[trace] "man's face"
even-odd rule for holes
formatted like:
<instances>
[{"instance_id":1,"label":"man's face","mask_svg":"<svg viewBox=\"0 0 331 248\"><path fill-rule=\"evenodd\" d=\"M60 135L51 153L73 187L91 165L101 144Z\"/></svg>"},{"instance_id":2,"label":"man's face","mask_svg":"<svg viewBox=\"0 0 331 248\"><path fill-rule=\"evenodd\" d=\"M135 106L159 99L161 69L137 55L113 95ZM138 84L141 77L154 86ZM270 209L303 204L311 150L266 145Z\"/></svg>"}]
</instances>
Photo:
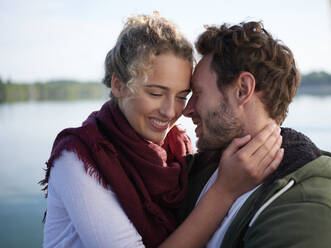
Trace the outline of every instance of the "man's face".
<instances>
[{"instance_id":1,"label":"man's face","mask_svg":"<svg viewBox=\"0 0 331 248\"><path fill-rule=\"evenodd\" d=\"M188 117L191 117L194 124L197 125L195 131L198 138L197 147L199 151L223 149L231 142L233 138L242 136L244 134L244 130L239 120L235 115L235 104L230 93L232 89L228 89L222 94L218 88L216 83L217 79L217 74L212 70L210 66L212 59L212 54L204 56L198 64L193 75L191 85L193 94L184 110L183 114Z\"/></svg>"}]
</instances>

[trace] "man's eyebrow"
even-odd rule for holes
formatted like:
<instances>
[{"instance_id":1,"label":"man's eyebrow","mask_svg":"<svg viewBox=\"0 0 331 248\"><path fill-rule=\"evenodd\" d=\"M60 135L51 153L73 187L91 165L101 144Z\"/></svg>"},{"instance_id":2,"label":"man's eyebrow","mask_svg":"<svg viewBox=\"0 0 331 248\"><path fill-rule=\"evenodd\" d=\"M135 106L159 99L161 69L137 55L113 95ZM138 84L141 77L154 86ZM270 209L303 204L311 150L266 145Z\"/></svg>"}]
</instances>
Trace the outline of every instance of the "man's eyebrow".
<instances>
[{"instance_id":1,"label":"man's eyebrow","mask_svg":"<svg viewBox=\"0 0 331 248\"><path fill-rule=\"evenodd\" d=\"M165 86L154 84L148 84L150 85L145 85L145 87L150 88L159 88L163 90L169 90L169 88ZM190 93L191 91L191 89L188 89L181 91L181 93Z\"/></svg>"},{"instance_id":2,"label":"man's eyebrow","mask_svg":"<svg viewBox=\"0 0 331 248\"><path fill-rule=\"evenodd\" d=\"M190 81L190 86L193 91L195 88L196 88L193 83L192 78Z\"/></svg>"},{"instance_id":3,"label":"man's eyebrow","mask_svg":"<svg viewBox=\"0 0 331 248\"><path fill-rule=\"evenodd\" d=\"M188 89L181 91L181 93L190 93L191 91L191 89Z\"/></svg>"},{"instance_id":4,"label":"man's eyebrow","mask_svg":"<svg viewBox=\"0 0 331 248\"><path fill-rule=\"evenodd\" d=\"M190 86L191 84L191 89L192 91L196 91L197 89L191 82Z\"/></svg>"}]
</instances>

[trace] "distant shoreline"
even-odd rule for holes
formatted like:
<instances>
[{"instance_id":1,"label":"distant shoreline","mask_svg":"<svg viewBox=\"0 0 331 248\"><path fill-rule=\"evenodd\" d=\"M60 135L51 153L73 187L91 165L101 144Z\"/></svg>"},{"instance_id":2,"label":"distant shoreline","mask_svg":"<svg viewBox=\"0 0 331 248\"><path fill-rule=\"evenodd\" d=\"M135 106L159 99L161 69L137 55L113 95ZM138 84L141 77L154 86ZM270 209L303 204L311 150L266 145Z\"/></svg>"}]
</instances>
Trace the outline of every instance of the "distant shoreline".
<instances>
[{"instance_id":1,"label":"distant shoreline","mask_svg":"<svg viewBox=\"0 0 331 248\"><path fill-rule=\"evenodd\" d=\"M102 83L92 82L83 83L81 82L70 80L58 80L44 83L32 83L34 84L14 83L10 82L4 83L0 82L0 103L22 102L27 101L68 101L84 99L101 99L106 98L109 93L109 90Z\"/></svg>"},{"instance_id":2,"label":"distant shoreline","mask_svg":"<svg viewBox=\"0 0 331 248\"><path fill-rule=\"evenodd\" d=\"M0 103L6 103L30 101L68 101L86 99L106 99L110 91L100 82L81 82L73 80L60 80L44 82L38 82L30 84L13 82L8 81L3 83L0 78ZM325 72L313 72L308 74L302 75L301 82L296 95L331 96L331 75Z\"/></svg>"},{"instance_id":3,"label":"distant shoreline","mask_svg":"<svg viewBox=\"0 0 331 248\"><path fill-rule=\"evenodd\" d=\"M298 95L307 95L322 96L326 96L331 95L331 75L325 72L313 72L302 76L300 85L298 89Z\"/></svg>"},{"instance_id":4,"label":"distant shoreline","mask_svg":"<svg viewBox=\"0 0 331 248\"><path fill-rule=\"evenodd\" d=\"M306 86L301 85L298 89L297 95L303 95L320 96L331 96L331 82L330 85L322 85L318 86L312 85L304 85Z\"/></svg>"}]
</instances>

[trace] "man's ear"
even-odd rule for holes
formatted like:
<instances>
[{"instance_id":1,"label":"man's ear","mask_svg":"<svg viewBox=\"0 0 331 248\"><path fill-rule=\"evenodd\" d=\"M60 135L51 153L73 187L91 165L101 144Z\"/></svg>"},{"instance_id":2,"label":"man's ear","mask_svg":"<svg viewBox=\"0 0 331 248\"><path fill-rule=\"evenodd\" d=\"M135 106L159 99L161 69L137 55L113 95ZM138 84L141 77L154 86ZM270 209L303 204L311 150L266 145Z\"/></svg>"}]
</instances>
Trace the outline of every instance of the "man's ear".
<instances>
[{"instance_id":1,"label":"man's ear","mask_svg":"<svg viewBox=\"0 0 331 248\"><path fill-rule=\"evenodd\" d=\"M123 93L123 84L121 80L114 74L112 75L111 84L111 88L113 95L117 98L121 98L121 97Z\"/></svg>"},{"instance_id":2,"label":"man's ear","mask_svg":"<svg viewBox=\"0 0 331 248\"><path fill-rule=\"evenodd\" d=\"M237 93L237 98L239 105L243 105L247 103L251 98L255 90L255 78L250 72L246 72L245 70L245 72L241 72L237 80L237 84L238 88Z\"/></svg>"}]
</instances>

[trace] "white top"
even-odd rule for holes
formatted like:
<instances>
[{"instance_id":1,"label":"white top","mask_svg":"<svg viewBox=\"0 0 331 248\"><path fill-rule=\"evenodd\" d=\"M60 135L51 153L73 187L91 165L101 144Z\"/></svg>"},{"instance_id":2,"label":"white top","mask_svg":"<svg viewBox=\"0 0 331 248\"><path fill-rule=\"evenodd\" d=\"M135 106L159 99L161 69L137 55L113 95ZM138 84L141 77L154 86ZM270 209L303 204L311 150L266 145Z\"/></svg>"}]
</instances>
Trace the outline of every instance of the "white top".
<instances>
[{"instance_id":1,"label":"white top","mask_svg":"<svg viewBox=\"0 0 331 248\"><path fill-rule=\"evenodd\" d=\"M92 177L85 172L84 165L74 152L63 151L62 155L54 162L54 166L51 170L48 186L47 213L44 229L44 236L43 247L68 247L73 248L84 247L91 248L114 247L118 248L123 247L144 247L141 237L121 207L114 192L110 188L106 189L99 183L95 177Z\"/></svg>"},{"instance_id":2,"label":"white top","mask_svg":"<svg viewBox=\"0 0 331 248\"><path fill-rule=\"evenodd\" d=\"M252 191L247 192L239 197L233 204L225 217L221 223L220 227L217 230L209 241L207 245L208 248L213 248L217 247L217 248L221 246L225 234L230 225L237 214L239 210L248 198L259 186L258 186L251 190ZM212 176L211 176L201 192L196 204L200 201L201 197L205 194L215 181L217 177L218 171L218 169L216 169Z\"/></svg>"}]
</instances>

